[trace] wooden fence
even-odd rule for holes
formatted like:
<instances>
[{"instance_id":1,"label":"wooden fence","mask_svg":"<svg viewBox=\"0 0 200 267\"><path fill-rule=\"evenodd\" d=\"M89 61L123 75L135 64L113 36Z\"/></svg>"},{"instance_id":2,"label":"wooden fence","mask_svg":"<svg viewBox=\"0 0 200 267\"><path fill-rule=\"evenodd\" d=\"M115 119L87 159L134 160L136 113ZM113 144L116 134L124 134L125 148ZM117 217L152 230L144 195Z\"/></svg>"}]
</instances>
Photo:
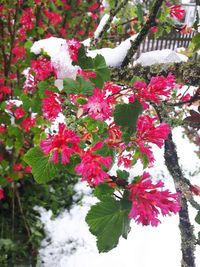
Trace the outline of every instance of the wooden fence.
<instances>
[{"instance_id":1,"label":"wooden fence","mask_svg":"<svg viewBox=\"0 0 200 267\"><path fill-rule=\"evenodd\" d=\"M181 33L174 30L173 29L170 33L163 36L157 39L155 39L152 33L149 34L141 44L138 50L138 51L134 57L136 60L140 55L142 53L156 50L169 49L174 50L179 47L182 47L187 48L194 34L195 33L181 34Z\"/></svg>"}]
</instances>

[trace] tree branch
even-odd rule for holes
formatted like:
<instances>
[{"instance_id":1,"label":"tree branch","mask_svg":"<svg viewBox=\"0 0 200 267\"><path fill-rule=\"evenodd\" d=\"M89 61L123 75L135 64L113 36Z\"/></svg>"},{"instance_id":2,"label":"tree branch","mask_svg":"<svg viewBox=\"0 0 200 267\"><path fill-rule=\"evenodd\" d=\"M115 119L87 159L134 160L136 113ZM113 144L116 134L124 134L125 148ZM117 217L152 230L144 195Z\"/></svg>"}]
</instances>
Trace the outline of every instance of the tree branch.
<instances>
[{"instance_id":1,"label":"tree branch","mask_svg":"<svg viewBox=\"0 0 200 267\"><path fill-rule=\"evenodd\" d=\"M102 39L104 35L108 30L109 29L113 19L121 9L125 7L128 2L128 0L125 0L123 1L116 7L110 10L110 14L109 18L105 24L103 28L98 37L98 38L93 37L91 41L91 45L95 45L96 44L95 41L101 42ZM116 2L117 4L117 1Z\"/></svg>"},{"instance_id":2,"label":"tree branch","mask_svg":"<svg viewBox=\"0 0 200 267\"><path fill-rule=\"evenodd\" d=\"M156 17L164 0L156 0L151 11L148 19L138 35L134 41L131 41L132 44L122 64L122 67L124 67L128 65L131 61L138 48L142 42L144 40L150 29L150 28L156 24L155 19L156 21Z\"/></svg>"}]
</instances>

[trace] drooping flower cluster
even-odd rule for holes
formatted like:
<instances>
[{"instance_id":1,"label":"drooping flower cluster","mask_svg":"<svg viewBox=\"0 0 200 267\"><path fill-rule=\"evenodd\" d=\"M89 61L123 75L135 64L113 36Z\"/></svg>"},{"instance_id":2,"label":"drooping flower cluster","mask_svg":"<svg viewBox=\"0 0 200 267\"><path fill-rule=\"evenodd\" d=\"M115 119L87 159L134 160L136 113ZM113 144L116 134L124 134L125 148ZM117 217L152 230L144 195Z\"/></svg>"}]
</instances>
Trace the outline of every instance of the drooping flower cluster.
<instances>
[{"instance_id":1,"label":"drooping flower cluster","mask_svg":"<svg viewBox=\"0 0 200 267\"><path fill-rule=\"evenodd\" d=\"M77 61L78 57L78 51L81 46L81 42L73 38L74 39L68 40L67 39L67 43L71 59L73 60L71 61Z\"/></svg>"},{"instance_id":2,"label":"drooping flower cluster","mask_svg":"<svg viewBox=\"0 0 200 267\"><path fill-rule=\"evenodd\" d=\"M80 163L75 167L75 171L80 175L82 176L82 181L87 181L90 186L95 186L99 184L104 182L107 177L108 179L109 175L102 168L103 166L107 168L109 168L111 164L112 160L111 156L106 157L93 153L96 150L102 148L103 144L99 142L93 147L89 149L81 155L81 163Z\"/></svg>"},{"instance_id":3,"label":"drooping flower cluster","mask_svg":"<svg viewBox=\"0 0 200 267\"><path fill-rule=\"evenodd\" d=\"M59 162L59 153L61 156L61 161L64 165L65 164L69 163L71 155L72 155L79 152L80 150L78 146L80 139L78 135L73 131L68 129L65 125L64 123L60 123L58 133L54 135L49 134L48 138L46 139L41 141L40 146L42 150L45 155L51 154L51 161L57 163Z\"/></svg>"},{"instance_id":4,"label":"drooping flower cluster","mask_svg":"<svg viewBox=\"0 0 200 267\"><path fill-rule=\"evenodd\" d=\"M170 16L177 19L178 20L182 20L185 16L185 11L181 5L174 5L170 7Z\"/></svg>"},{"instance_id":5,"label":"drooping flower cluster","mask_svg":"<svg viewBox=\"0 0 200 267\"><path fill-rule=\"evenodd\" d=\"M152 164L155 160L150 146L149 143L153 143L157 145L160 149L161 148L167 138L169 133L170 133L170 129L169 125L165 123L161 123L160 125L156 126L154 124L156 120L156 118L152 118L148 115L143 114L145 115L140 115L137 121L137 137L135 141L136 143L139 147L141 153L147 156L148 160L148 162Z\"/></svg>"},{"instance_id":6,"label":"drooping flower cluster","mask_svg":"<svg viewBox=\"0 0 200 267\"><path fill-rule=\"evenodd\" d=\"M148 115L147 115L143 114L145 115L140 115L137 122L137 129L138 137L137 141L140 142L148 142L156 144L159 148L161 148L170 131L169 125L165 123L161 123L160 125L156 126L154 124L156 118L152 118Z\"/></svg>"},{"instance_id":7,"label":"drooping flower cluster","mask_svg":"<svg viewBox=\"0 0 200 267\"><path fill-rule=\"evenodd\" d=\"M45 93L47 96L47 97L42 99L42 110L44 118L49 119L47 120L53 121L57 118L59 113L62 111L61 103L61 98L55 93L51 91L47 90L46 89Z\"/></svg>"},{"instance_id":8,"label":"drooping flower cluster","mask_svg":"<svg viewBox=\"0 0 200 267\"><path fill-rule=\"evenodd\" d=\"M34 76L36 80L43 80L50 76L54 71L54 70L50 61L45 58L41 58L43 59L33 60L31 62L31 66L35 74Z\"/></svg>"},{"instance_id":9,"label":"drooping flower cluster","mask_svg":"<svg viewBox=\"0 0 200 267\"><path fill-rule=\"evenodd\" d=\"M96 88L93 92L93 95L88 98L88 100L87 104L83 105L83 107L84 111L88 113L93 119L98 120L104 121L110 117L112 113L111 99L110 101L110 99L106 97L106 93L105 92L101 90Z\"/></svg>"},{"instance_id":10,"label":"drooping flower cluster","mask_svg":"<svg viewBox=\"0 0 200 267\"><path fill-rule=\"evenodd\" d=\"M21 121L21 126L24 130L27 134L30 130L32 126L33 127L36 123L36 120L37 119L28 117L24 119Z\"/></svg>"},{"instance_id":11,"label":"drooping flower cluster","mask_svg":"<svg viewBox=\"0 0 200 267\"><path fill-rule=\"evenodd\" d=\"M143 81L136 81L134 84L134 89L135 95L140 101L143 100L152 101L158 104L159 104L164 97L165 99L170 95L171 91L174 87L175 83L175 79L173 75L170 72L167 77L162 76L158 76L152 77L148 85Z\"/></svg>"},{"instance_id":12,"label":"drooping flower cluster","mask_svg":"<svg viewBox=\"0 0 200 267\"><path fill-rule=\"evenodd\" d=\"M174 193L173 195L169 190L163 190L164 184L162 181L158 181L155 185L149 178L151 176L147 173L145 171L142 176L137 183L129 185L128 187L130 194L129 198L132 203L132 207L130 212L129 217L134 219L138 224L147 225L157 226L160 222L158 218L159 214L162 214L163 216L167 215L171 213L177 213L180 209L180 205L178 199L178 194Z\"/></svg>"}]
</instances>

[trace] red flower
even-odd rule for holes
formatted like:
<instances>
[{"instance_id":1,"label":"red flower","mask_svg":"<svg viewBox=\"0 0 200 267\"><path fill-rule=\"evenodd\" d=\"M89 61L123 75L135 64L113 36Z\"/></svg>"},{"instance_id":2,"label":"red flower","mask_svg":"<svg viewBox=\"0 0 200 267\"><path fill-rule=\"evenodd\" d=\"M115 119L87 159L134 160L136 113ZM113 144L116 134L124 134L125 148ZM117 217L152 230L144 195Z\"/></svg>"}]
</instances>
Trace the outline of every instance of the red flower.
<instances>
[{"instance_id":1,"label":"red flower","mask_svg":"<svg viewBox=\"0 0 200 267\"><path fill-rule=\"evenodd\" d=\"M169 125L165 123L161 123L158 127L154 126L154 124L155 118L151 118L150 116L146 115L140 115L137 122L137 132L139 136L138 137L137 142L150 142L155 144L159 147L161 148L170 131Z\"/></svg>"},{"instance_id":2,"label":"red flower","mask_svg":"<svg viewBox=\"0 0 200 267\"><path fill-rule=\"evenodd\" d=\"M157 226L160 221L157 216L161 213L164 216L171 213L171 212L176 213L180 210L180 205L178 201L178 194L173 194L168 190L162 190L165 184L161 181L159 181L154 185L151 180L147 179L151 176L148 173L144 172L143 175L136 184L132 184L128 186L130 193L129 199L132 201L132 207L128 217L135 219L138 224L147 225Z\"/></svg>"},{"instance_id":3,"label":"red flower","mask_svg":"<svg viewBox=\"0 0 200 267\"><path fill-rule=\"evenodd\" d=\"M4 192L3 188L0 188L0 199L1 201L4 197Z\"/></svg>"},{"instance_id":4,"label":"red flower","mask_svg":"<svg viewBox=\"0 0 200 267\"><path fill-rule=\"evenodd\" d=\"M81 42L73 38L74 39L68 40L67 39L67 43L69 51L70 56L72 60L73 61L77 61L78 57L78 51L81 46Z\"/></svg>"},{"instance_id":5,"label":"red flower","mask_svg":"<svg viewBox=\"0 0 200 267\"><path fill-rule=\"evenodd\" d=\"M8 86L4 86L0 85L0 98L1 100L4 96L5 95L10 95L12 92L11 88Z\"/></svg>"},{"instance_id":6,"label":"red flower","mask_svg":"<svg viewBox=\"0 0 200 267\"><path fill-rule=\"evenodd\" d=\"M104 86L104 90L106 90L112 93L112 94L116 94L119 93L122 88L122 87L111 82L105 82Z\"/></svg>"},{"instance_id":7,"label":"red flower","mask_svg":"<svg viewBox=\"0 0 200 267\"><path fill-rule=\"evenodd\" d=\"M31 62L31 66L35 74L35 79L38 80L43 80L50 76L53 72L53 68L51 64L51 62L44 58L45 59L36 60L32 60Z\"/></svg>"},{"instance_id":8,"label":"red flower","mask_svg":"<svg viewBox=\"0 0 200 267\"><path fill-rule=\"evenodd\" d=\"M151 32L155 33L158 32L158 28L155 26L154 26L150 28Z\"/></svg>"},{"instance_id":9,"label":"red flower","mask_svg":"<svg viewBox=\"0 0 200 267\"><path fill-rule=\"evenodd\" d=\"M48 138L46 140L42 140L40 144L40 146L44 154L47 155L51 153L51 161L58 163L59 161L59 152L61 155L61 160L63 164L69 163L71 155L80 151L80 150L78 146L80 139L76 134L74 131L67 129L63 123L59 123L59 130L57 134L53 135L49 134Z\"/></svg>"},{"instance_id":10,"label":"red flower","mask_svg":"<svg viewBox=\"0 0 200 267\"><path fill-rule=\"evenodd\" d=\"M51 91L46 90L45 93L49 96L47 97L42 99L42 110L44 118L49 119L51 121L55 120L58 116L58 114L62 111L61 102L60 104L61 99L59 98L58 94L55 93Z\"/></svg>"},{"instance_id":11,"label":"red flower","mask_svg":"<svg viewBox=\"0 0 200 267\"><path fill-rule=\"evenodd\" d=\"M83 106L85 112L88 112L89 116L91 116L93 119L98 120L104 121L110 117L112 113L111 101L106 97L106 93L99 89L94 89L93 94L92 96L88 98L88 103L84 105Z\"/></svg>"},{"instance_id":12,"label":"red flower","mask_svg":"<svg viewBox=\"0 0 200 267\"><path fill-rule=\"evenodd\" d=\"M155 103L159 104L163 97L168 97L171 92L171 91L174 87L175 83L175 81L174 77L170 72L167 77L161 76L152 77L147 87L146 83L143 81L136 81L134 84L134 89L136 90L135 94L139 101L142 99L155 102Z\"/></svg>"},{"instance_id":13,"label":"red flower","mask_svg":"<svg viewBox=\"0 0 200 267\"><path fill-rule=\"evenodd\" d=\"M21 120L21 126L24 130L25 132L29 132L30 130L30 128L34 126L36 121L34 120L36 119L32 119L28 117L29 118L25 118L22 122Z\"/></svg>"},{"instance_id":14,"label":"red flower","mask_svg":"<svg viewBox=\"0 0 200 267\"><path fill-rule=\"evenodd\" d=\"M28 9L25 9L23 14L20 19L20 23L22 24L24 29L29 30L31 30L34 26L33 20L34 18L33 10L30 8L26 8Z\"/></svg>"},{"instance_id":15,"label":"red flower","mask_svg":"<svg viewBox=\"0 0 200 267\"><path fill-rule=\"evenodd\" d=\"M75 171L80 175L82 175L82 180L80 181L87 181L90 186L95 186L103 182L104 182L105 179L109 177L109 175L101 168L104 166L107 168L109 168L112 161L112 157L111 156L105 157L93 153L94 150L102 148L103 144L99 142L95 146L91 148L87 151L80 157L82 158L81 163L80 163L75 167Z\"/></svg>"},{"instance_id":16,"label":"red flower","mask_svg":"<svg viewBox=\"0 0 200 267\"><path fill-rule=\"evenodd\" d=\"M12 52L15 56L15 62L18 61L18 60L23 58L25 54L25 48L21 46L21 47L18 46L17 48L17 46L13 48L12 51Z\"/></svg>"},{"instance_id":17,"label":"red flower","mask_svg":"<svg viewBox=\"0 0 200 267\"><path fill-rule=\"evenodd\" d=\"M24 109L21 107L19 107L15 109L14 114L17 119L20 119L21 118L26 114Z\"/></svg>"},{"instance_id":18,"label":"red flower","mask_svg":"<svg viewBox=\"0 0 200 267\"><path fill-rule=\"evenodd\" d=\"M13 167L13 171L16 172L17 172L23 169L24 167L19 163L15 163Z\"/></svg>"},{"instance_id":19,"label":"red flower","mask_svg":"<svg viewBox=\"0 0 200 267\"><path fill-rule=\"evenodd\" d=\"M2 124L0 124L0 134L2 134L6 132L6 125Z\"/></svg>"},{"instance_id":20,"label":"red flower","mask_svg":"<svg viewBox=\"0 0 200 267\"><path fill-rule=\"evenodd\" d=\"M174 5L170 7L170 16L179 20L181 20L185 17L185 13L186 13L182 6L180 5Z\"/></svg>"},{"instance_id":21,"label":"red flower","mask_svg":"<svg viewBox=\"0 0 200 267\"><path fill-rule=\"evenodd\" d=\"M48 18L53 26L56 27L58 23L60 23L62 20L62 16L55 12L51 12L46 9L44 11L44 15Z\"/></svg>"},{"instance_id":22,"label":"red flower","mask_svg":"<svg viewBox=\"0 0 200 267\"><path fill-rule=\"evenodd\" d=\"M199 196L200 196L200 187L196 185L191 185L190 188L191 192L196 195Z\"/></svg>"}]
</instances>

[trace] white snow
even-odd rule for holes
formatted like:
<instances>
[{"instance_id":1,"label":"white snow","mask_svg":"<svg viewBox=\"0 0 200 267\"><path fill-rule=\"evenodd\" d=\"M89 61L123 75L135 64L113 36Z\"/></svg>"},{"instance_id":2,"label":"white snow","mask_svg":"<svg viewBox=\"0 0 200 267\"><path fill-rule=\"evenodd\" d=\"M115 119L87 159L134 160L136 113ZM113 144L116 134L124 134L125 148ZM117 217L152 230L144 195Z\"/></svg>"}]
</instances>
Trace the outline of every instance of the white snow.
<instances>
[{"instance_id":1,"label":"white snow","mask_svg":"<svg viewBox=\"0 0 200 267\"><path fill-rule=\"evenodd\" d=\"M95 203L96 199L90 195L90 189L83 183L78 183L76 189L78 195L85 191L85 196L80 206L74 206L69 212L65 211L53 222L50 218L52 213L42 210L42 218L49 236L43 242L43 246L40 251L40 255L43 262L40 266L43 267L108 267L112 266L119 267L128 267L132 266L137 267L176 267L180 266L181 253L180 248L180 236L178 226L178 214L162 218L162 223L157 227L143 227L132 222L132 229L127 240L121 238L118 247L109 252L99 254L96 247L96 239L89 231L84 219L87 212L91 204ZM176 143L181 165L185 171L186 177L189 178L189 173L192 173L199 168L199 160L197 156L194 152L195 146L189 143L190 140L181 138L183 130L179 127L172 132ZM167 187L174 192L174 186L169 174L164 164L163 153L163 149L154 148L154 152L156 159L155 167L148 170L155 179L163 179ZM197 267L200 267L200 249L197 245L196 256ZM199 176L197 175L191 178L192 183L200 185ZM194 209L190 208L190 212L193 219L197 212ZM200 226L195 223L196 232L200 230Z\"/></svg>"},{"instance_id":2,"label":"white snow","mask_svg":"<svg viewBox=\"0 0 200 267\"><path fill-rule=\"evenodd\" d=\"M122 42L116 47L114 48L105 48L94 50L89 50L87 54L89 56L93 58L98 54L104 56L107 66L112 67L119 67L122 63L127 53L127 52L131 46L131 41L134 41L137 36L137 35L138 34L134 35Z\"/></svg>"},{"instance_id":3,"label":"white snow","mask_svg":"<svg viewBox=\"0 0 200 267\"><path fill-rule=\"evenodd\" d=\"M105 14L102 18L97 28L94 33L94 38L97 39L102 31L110 16L109 14Z\"/></svg>"},{"instance_id":4,"label":"white snow","mask_svg":"<svg viewBox=\"0 0 200 267\"><path fill-rule=\"evenodd\" d=\"M182 62L182 61L186 62L188 59L188 57L182 54L181 54L169 49L165 49L163 50L157 50L144 53L142 53L138 59L133 63L136 64L140 64L143 66L149 66L155 64L169 63L178 62Z\"/></svg>"},{"instance_id":5,"label":"white snow","mask_svg":"<svg viewBox=\"0 0 200 267\"><path fill-rule=\"evenodd\" d=\"M69 78L76 79L76 75L79 68L78 66L74 66L72 65L72 61L70 56L67 43L65 39L53 37L48 38L40 40L35 42L31 48L31 52L32 52L37 55L41 53L43 51L47 53L50 56L53 67L56 69L57 77L59 81L55 82L56 87L58 84L58 89L62 90L63 85L62 84L62 79L67 78Z\"/></svg>"}]
</instances>

